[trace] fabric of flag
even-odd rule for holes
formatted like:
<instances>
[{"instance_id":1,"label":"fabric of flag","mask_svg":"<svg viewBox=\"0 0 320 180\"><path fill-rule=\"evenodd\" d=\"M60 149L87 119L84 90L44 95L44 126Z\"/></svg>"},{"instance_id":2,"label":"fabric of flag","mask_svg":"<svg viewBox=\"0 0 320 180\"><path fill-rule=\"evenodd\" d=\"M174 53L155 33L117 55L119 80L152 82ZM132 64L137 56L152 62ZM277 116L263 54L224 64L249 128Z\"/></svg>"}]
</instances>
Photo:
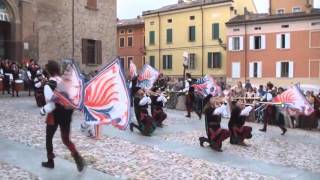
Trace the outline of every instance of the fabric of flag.
<instances>
[{"instance_id":1,"label":"fabric of flag","mask_svg":"<svg viewBox=\"0 0 320 180\"><path fill-rule=\"evenodd\" d=\"M137 76L137 68L135 64L131 61L130 60L130 64L129 71L131 79L132 79Z\"/></svg>"},{"instance_id":2,"label":"fabric of flag","mask_svg":"<svg viewBox=\"0 0 320 180\"><path fill-rule=\"evenodd\" d=\"M290 88L281 94L275 97L273 100L274 103L281 103L284 105L283 107L291 109L293 109L298 112L308 116L314 112L314 109L303 94L297 85L294 85L294 86Z\"/></svg>"},{"instance_id":3,"label":"fabric of flag","mask_svg":"<svg viewBox=\"0 0 320 180\"><path fill-rule=\"evenodd\" d=\"M72 107L81 111L84 112L86 123L91 124L110 124L122 130L126 129L129 123L130 105L129 95L124 76L119 59L117 59L104 68L93 78L88 83L84 83L83 79L79 72L77 67L74 64L68 65L62 77L62 81L58 83L54 93L54 100L59 103L68 107Z\"/></svg>"},{"instance_id":4,"label":"fabric of flag","mask_svg":"<svg viewBox=\"0 0 320 180\"><path fill-rule=\"evenodd\" d=\"M193 87L195 88L196 92L203 95L204 96L206 96L210 94L213 96L217 96L221 94L221 87L219 86L218 85L214 78L213 79L210 75L206 75L206 76L197 80L197 84L194 84Z\"/></svg>"},{"instance_id":5,"label":"fabric of flag","mask_svg":"<svg viewBox=\"0 0 320 180\"><path fill-rule=\"evenodd\" d=\"M137 86L142 88L144 89L148 89L148 90L152 88L153 86L153 85L158 78L160 74L159 71L158 71L149 65L147 64L145 64L140 73L138 77L138 82Z\"/></svg>"}]
</instances>

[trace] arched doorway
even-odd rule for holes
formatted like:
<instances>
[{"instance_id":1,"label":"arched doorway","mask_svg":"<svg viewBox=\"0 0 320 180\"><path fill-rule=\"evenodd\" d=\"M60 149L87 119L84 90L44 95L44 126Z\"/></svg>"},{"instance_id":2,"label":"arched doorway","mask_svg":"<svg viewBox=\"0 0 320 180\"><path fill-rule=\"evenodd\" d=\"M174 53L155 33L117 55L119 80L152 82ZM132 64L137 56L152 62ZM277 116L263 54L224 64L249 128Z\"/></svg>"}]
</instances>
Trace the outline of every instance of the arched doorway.
<instances>
[{"instance_id":1,"label":"arched doorway","mask_svg":"<svg viewBox=\"0 0 320 180\"><path fill-rule=\"evenodd\" d=\"M0 2L0 58L5 59L11 58L10 57L10 50L9 48L11 39L10 30L10 16L8 12L8 9L4 1L2 0Z\"/></svg>"}]
</instances>

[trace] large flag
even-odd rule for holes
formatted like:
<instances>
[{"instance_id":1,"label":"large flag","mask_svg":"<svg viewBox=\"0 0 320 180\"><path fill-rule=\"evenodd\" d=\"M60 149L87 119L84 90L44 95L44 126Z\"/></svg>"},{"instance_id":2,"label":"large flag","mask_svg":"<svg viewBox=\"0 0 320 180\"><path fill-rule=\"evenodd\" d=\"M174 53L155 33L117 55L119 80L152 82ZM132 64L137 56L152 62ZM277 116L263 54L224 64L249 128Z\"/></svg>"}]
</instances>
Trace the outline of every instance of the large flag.
<instances>
[{"instance_id":1,"label":"large flag","mask_svg":"<svg viewBox=\"0 0 320 180\"><path fill-rule=\"evenodd\" d=\"M273 100L274 103L279 103L284 104L284 107L286 107L290 109L293 109L298 112L303 114L308 115L312 114L314 111L314 109L303 94L297 85L294 85L294 86L290 88L281 94L275 97Z\"/></svg>"},{"instance_id":2,"label":"large flag","mask_svg":"<svg viewBox=\"0 0 320 180\"><path fill-rule=\"evenodd\" d=\"M137 76L137 68L135 64L131 61L130 60L130 64L129 67L130 65L129 69L130 77L132 79Z\"/></svg>"},{"instance_id":3,"label":"large flag","mask_svg":"<svg viewBox=\"0 0 320 180\"><path fill-rule=\"evenodd\" d=\"M90 124L110 124L122 130L126 129L129 123L130 105L129 94L127 89L123 72L121 69L120 61L117 59L104 68L93 78L88 83L84 83L83 79L79 72L79 69L73 64L69 64L64 72L61 82L58 82L57 88L55 89L54 96L55 101L63 105L77 109L84 112L86 122Z\"/></svg>"},{"instance_id":4,"label":"large flag","mask_svg":"<svg viewBox=\"0 0 320 180\"><path fill-rule=\"evenodd\" d=\"M210 94L213 96L216 96L221 94L221 87L219 86L218 85L214 78L213 79L210 75L206 75L205 77L198 79L196 84L193 85L193 86L198 93L204 96L206 96Z\"/></svg>"},{"instance_id":5,"label":"large flag","mask_svg":"<svg viewBox=\"0 0 320 180\"><path fill-rule=\"evenodd\" d=\"M160 74L159 71L158 71L149 65L147 64L145 64L140 73L138 77L138 82L137 86L148 90L152 88L153 86L153 85L158 78Z\"/></svg>"}]
</instances>

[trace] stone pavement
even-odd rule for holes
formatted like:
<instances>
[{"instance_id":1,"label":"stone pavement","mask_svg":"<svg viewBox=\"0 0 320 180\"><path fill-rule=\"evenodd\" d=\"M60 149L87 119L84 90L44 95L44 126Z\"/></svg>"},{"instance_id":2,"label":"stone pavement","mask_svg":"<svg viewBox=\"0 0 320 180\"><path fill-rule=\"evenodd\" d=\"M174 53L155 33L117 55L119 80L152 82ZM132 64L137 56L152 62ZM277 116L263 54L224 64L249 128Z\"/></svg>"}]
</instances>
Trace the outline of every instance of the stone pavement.
<instances>
[{"instance_id":1,"label":"stone pavement","mask_svg":"<svg viewBox=\"0 0 320 180\"><path fill-rule=\"evenodd\" d=\"M54 142L55 152L58 156L55 170L47 170L40 167L40 162L45 159L45 129L44 118L39 115L33 98L8 98L0 96L0 176L2 177L3 170L1 168L12 166L23 174L24 179L74 179L109 179L113 178L130 179L320 179L320 133L315 131L304 131L290 128L287 135L281 137L279 128L270 126L266 134L258 131L260 124L249 123L254 129L254 138L248 141L250 147L231 146L226 140L223 145L224 152L219 153L207 148L201 148L198 143L198 137L205 133L203 120L199 121L194 114L192 119L185 118L183 112L171 110L165 110L169 113L165 128L159 128L152 137L141 136L138 132L120 131L112 127L106 126L102 128L102 140L97 141L86 137L78 130L82 118L81 113L75 113L74 117L72 137L78 149L89 163L86 173L77 173L75 165L69 153L61 142L59 132L55 135ZM226 126L227 121L223 120L222 126ZM9 172L6 176L13 177Z\"/></svg>"}]
</instances>

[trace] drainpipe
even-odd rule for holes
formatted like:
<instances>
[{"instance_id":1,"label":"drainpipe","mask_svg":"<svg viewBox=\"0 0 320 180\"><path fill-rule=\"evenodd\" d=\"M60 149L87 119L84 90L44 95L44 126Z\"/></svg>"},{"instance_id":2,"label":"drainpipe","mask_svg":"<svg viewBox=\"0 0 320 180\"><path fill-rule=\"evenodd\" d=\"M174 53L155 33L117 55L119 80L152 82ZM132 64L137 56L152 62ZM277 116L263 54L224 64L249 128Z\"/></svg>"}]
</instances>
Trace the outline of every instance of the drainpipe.
<instances>
[{"instance_id":1,"label":"drainpipe","mask_svg":"<svg viewBox=\"0 0 320 180\"><path fill-rule=\"evenodd\" d=\"M159 49L158 53L159 59L159 72L161 68L161 18L159 12L158 13L159 25L158 32L159 30L159 36L158 37L159 41L158 39L159 45Z\"/></svg>"},{"instance_id":2,"label":"drainpipe","mask_svg":"<svg viewBox=\"0 0 320 180\"><path fill-rule=\"evenodd\" d=\"M201 66L202 70L202 73L201 71L202 78L204 75L204 26L203 11L203 6L201 6L201 11L202 21L202 25L201 23L202 27L202 62L201 60L202 64L202 68Z\"/></svg>"},{"instance_id":3,"label":"drainpipe","mask_svg":"<svg viewBox=\"0 0 320 180\"><path fill-rule=\"evenodd\" d=\"M247 38L247 23L245 22L244 26L245 30L244 39L244 45L245 59L244 57L245 64L245 68L244 69L245 71L244 76L246 82L247 79L247 53L248 45L247 41L249 40L249 41L251 40Z\"/></svg>"},{"instance_id":4,"label":"drainpipe","mask_svg":"<svg viewBox=\"0 0 320 180\"><path fill-rule=\"evenodd\" d=\"M74 33L75 29L74 27L75 25L74 19L75 5L74 0L72 0L72 59L74 59L75 51L75 31Z\"/></svg>"}]
</instances>

